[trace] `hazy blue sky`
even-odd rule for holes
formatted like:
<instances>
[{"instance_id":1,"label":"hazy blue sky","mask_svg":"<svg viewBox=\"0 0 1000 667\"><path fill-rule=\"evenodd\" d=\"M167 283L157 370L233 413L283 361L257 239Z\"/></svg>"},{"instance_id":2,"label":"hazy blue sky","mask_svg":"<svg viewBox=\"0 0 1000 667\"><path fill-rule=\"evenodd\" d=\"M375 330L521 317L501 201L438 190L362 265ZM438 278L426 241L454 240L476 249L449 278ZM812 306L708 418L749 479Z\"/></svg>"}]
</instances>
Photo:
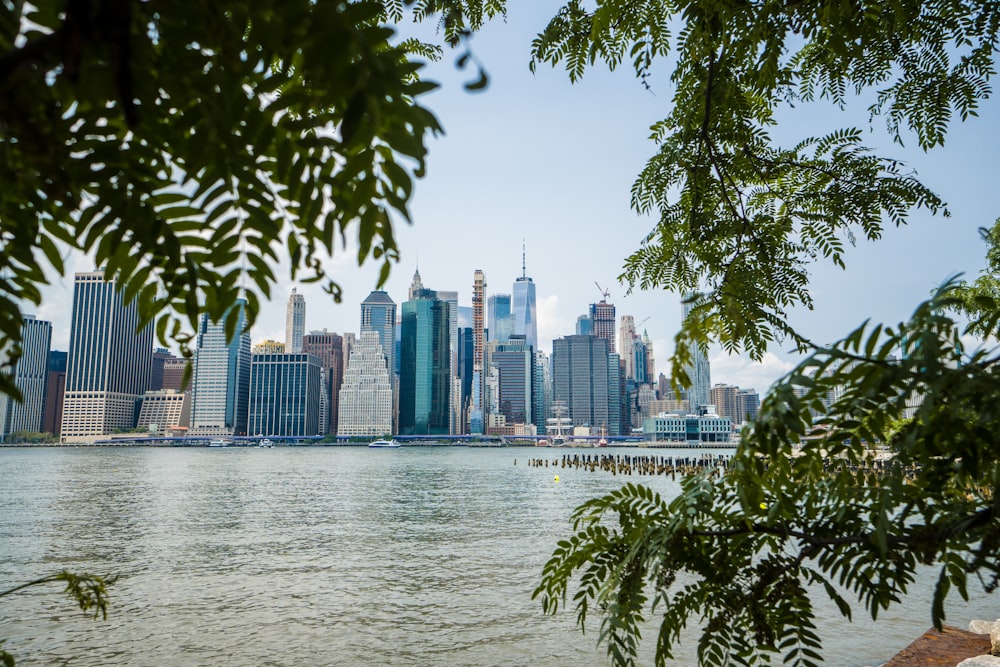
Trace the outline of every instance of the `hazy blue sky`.
<instances>
[{"instance_id":1,"label":"hazy blue sky","mask_svg":"<svg viewBox=\"0 0 1000 667\"><path fill-rule=\"evenodd\" d=\"M624 261L655 223L630 211L630 186L655 146L648 138L650 125L670 113L669 68L654 69L650 92L625 68L611 74L600 65L573 86L563 71L543 67L533 76L528 68L530 42L559 2L512 3L507 22L496 22L472 39L473 49L490 74L490 88L475 95L463 91L461 83L475 78L475 72L454 69L455 53L429 68L426 76L441 83L443 89L423 98L444 126L446 135L432 142L427 177L417 184L412 205L413 225L396 229L402 257L385 289L401 304L417 263L426 288L458 291L461 305L470 305L473 271L485 271L489 293L508 292L520 272L522 238L527 248L527 273L537 285L540 346L550 352L552 339L573 332L576 318L601 297L594 282L609 290L619 316L630 313L653 337L658 372L666 370L681 312L679 295L660 291L625 295L626 288L616 282ZM1000 216L1000 146L997 103L990 101L979 116L952 130L946 147L926 155L914 146L892 145L878 119L866 143L906 162L950 204L951 219L916 212L907 228L888 230L882 242L860 245L847 253L847 272L824 264L815 265L811 287L816 310L793 313L793 323L817 342L833 341L867 318L895 323L907 316L935 285L959 271L974 277L983 266L984 247L976 231ZM307 301L307 330L358 331L361 301L374 286L378 265L357 268L352 247L331 259L331 271L345 288L343 304L336 305L318 288L299 286ZM787 146L806 136L849 126L869 127L864 103L843 111L822 103L783 112L774 134ZM715 351L712 355L712 383L725 382L764 391L795 359L779 344L760 365ZM71 273L51 293L38 316L55 322L53 347L67 349ZM285 270L275 297L252 332L254 340L284 337L285 302L292 285ZM69 270L93 268L82 259Z\"/></svg>"}]
</instances>

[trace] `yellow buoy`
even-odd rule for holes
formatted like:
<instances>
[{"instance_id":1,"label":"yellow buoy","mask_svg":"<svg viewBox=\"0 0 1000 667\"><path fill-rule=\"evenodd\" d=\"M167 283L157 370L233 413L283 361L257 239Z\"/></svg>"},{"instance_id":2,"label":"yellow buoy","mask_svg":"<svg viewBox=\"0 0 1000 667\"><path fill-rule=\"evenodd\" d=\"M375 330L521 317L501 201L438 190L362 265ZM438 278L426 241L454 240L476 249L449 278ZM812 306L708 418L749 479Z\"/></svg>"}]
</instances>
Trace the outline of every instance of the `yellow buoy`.
<instances>
[{"instance_id":1,"label":"yellow buoy","mask_svg":"<svg viewBox=\"0 0 1000 667\"><path fill-rule=\"evenodd\" d=\"M767 508L767 504L763 502L761 502L759 506L761 510L766 510Z\"/></svg>"},{"instance_id":2,"label":"yellow buoy","mask_svg":"<svg viewBox=\"0 0 1000 667\"><path fill-rule=\"evenodd\" d=\"M554 480L557 484L559 481L559 476L557 475L555 477L554 475Z\"/></svg>"}]
</instances>

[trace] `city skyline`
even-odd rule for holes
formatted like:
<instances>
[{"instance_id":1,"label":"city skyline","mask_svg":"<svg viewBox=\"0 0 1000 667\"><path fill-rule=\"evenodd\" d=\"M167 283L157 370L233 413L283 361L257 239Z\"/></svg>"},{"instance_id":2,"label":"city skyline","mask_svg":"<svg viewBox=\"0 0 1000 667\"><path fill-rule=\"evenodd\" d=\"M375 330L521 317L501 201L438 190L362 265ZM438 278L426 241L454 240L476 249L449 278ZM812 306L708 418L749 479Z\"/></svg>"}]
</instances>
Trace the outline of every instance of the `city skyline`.
<instances>
[{"instance_id":1,"label":"city skyline","mask_svg":"<svg viewBox=\"0 0 1000 667\"><path fill-rule=\"evenodd\" d=\"M601 298L594 282L609 290L618 315L632 315L650 334L659 372L666 369L681 316L676 306L679 294L658 291L626 293L616 281L627 255L636 250L655 221L635 215L629 205L631 183L657 147L649 139L649 126L665 116L670 84L654 72L648 90L628 72L589 71L577 85L570 85L564 71L541 67L532 75L527 66L530 41L547 19L544 3L511 6L506 22L495 22L470 41L490 76L490 87L481 94L468 94L462 88L470 73L456 70L451 54L427 67L425 75L443 85L426 100L447 133L431 142L427 177L415 183L411 225L398 220L393 231L402 255L383 288L396 303L403 303L414 270L419 268L425 284L459 293L459 306L471 304L470 276L476 268L485 271L487 295L512 292L526 248L527 272L536 287L540 349L551 351L552 340L575 332L575 319ZM1000 171L1000 136L989 131L1000 119L997 103L984 103L976 117L952 126L946 145L925 155L907 135L905 147L896 146L879 125L871 129L865 100L852 100L846 111L821 102L783 111L772 133L786 144L794 144L822 122L831 128L855 125L865 130L864 144L903 161L950 204L951 219L916 211L905 229L887 228L883 241L847 247L845 272L823 263L814 264L810 289L816 308L791 310L789 321L809 338L823 344L843 336L867 318L895 325L946 278L960 272L973 278L982 267L985 248L976 230L990 225L1000 208L1000 198L990 178ZM349 244L324 266L344 287L343 302L338 305L317 286L291 282L283 265L275 273L281 277L251 333L253 340L285 340L286 297L295 286L310 304L305 328L357 332L357 306L376 286L379 264L356 267L356 243L349 233ZM761 393L796 360L788 341L778 341L760 366L710 347L713 376L738 386L755 386ZM65 275L46 291L43 307L23 310L53 322L53 348L66 349L73 272L93 270L93 261L70 254Z\"/></svg>"}]
</instances>

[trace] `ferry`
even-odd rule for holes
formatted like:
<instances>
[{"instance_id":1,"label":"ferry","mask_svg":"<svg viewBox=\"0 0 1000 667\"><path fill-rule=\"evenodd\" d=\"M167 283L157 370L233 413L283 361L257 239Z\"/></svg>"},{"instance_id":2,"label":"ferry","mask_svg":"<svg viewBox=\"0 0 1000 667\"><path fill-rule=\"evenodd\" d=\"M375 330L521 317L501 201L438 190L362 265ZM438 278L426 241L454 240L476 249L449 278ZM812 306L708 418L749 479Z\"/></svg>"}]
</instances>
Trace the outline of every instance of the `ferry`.
<instances>
[{"instance_id":1,"label":"ferry","mask_svg":"<svg viewBox=\"0 0 1000 667\"><path fill-rule=\"evenodd\" d=\"M370 442L368 446L370 448L398 448L402 445L393 439L394 440L388 440L381 439Z\"/></svg>"}]
</instances>

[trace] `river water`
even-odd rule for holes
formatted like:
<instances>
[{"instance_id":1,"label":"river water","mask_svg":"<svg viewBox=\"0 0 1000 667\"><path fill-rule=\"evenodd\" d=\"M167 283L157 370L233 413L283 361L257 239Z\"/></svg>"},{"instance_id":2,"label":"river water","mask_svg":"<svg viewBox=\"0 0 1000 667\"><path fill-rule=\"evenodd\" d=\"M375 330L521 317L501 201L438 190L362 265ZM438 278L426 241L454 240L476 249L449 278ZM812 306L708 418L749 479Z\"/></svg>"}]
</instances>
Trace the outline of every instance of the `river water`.
<instances>
[{"instance_id":1,"label":"river water","mask_svg":"<svg viewBox=\"0 0 1000 667\"><path fill-rule=\"evenodd\" d=\"M0 598L0 636L20 665L185 666L256 665L511 665L595 667L609 664L593 619L585 635L576 630L573 610L548 618L530 595L556 542L569 534L568 516L579 503L622 485L624 479L604 473L527 467L529 457L555 459L574 450L426 447L383 450L337 447L295 448L0 448L0 590L62 569L117 574L107 621L91 621L52 587ZM828 608L818 623L827 664L846 667L881 664L930 625L926 590L873 625L860 615L849 625ZM952 609L948 620L962 627L972 618L997 618L1000 607L980 593L973 602ZM680 486L667 478L641 478L643 482L669 497ZM691 457L695 452L673 450L656 454ZM652 453L647 451L609 448L605 453ZM652 663L650 645L641 664ZM687 656L676 664L694 664Z\"/></svg>"}]
</instances>

